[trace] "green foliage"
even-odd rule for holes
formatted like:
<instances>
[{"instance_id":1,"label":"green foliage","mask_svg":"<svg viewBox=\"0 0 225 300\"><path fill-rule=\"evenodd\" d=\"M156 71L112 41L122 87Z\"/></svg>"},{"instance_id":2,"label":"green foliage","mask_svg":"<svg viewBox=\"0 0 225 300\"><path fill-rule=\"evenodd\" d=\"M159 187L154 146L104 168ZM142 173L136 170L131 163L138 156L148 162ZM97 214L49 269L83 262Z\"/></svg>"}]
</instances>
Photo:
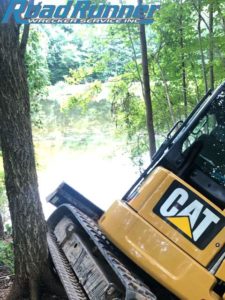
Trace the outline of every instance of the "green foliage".
<instances>
[{"instance_id":1,"label":"green foliage","mask_svg":"<svg viewBox=\"0 0 225 300\"><path fill-rule=\"evenodd\" d=\"M95 117L106 121L103 114L96 109L108 108L107 115L110 121L110 103L113 117L118 133L126 134L131 155L136 164L142 165L143 154L148 151L148 143L145 116L145 109L141 86L142 72L139 27L135 25L120 24L122 25L92 25L72 26L68 25L56 26L40 26L39 32L32 30L30 41L30 59L28 63L30 70L30 88L33 99L40 99L32 104L35 117L42 121L47 114L46 124L50 129L59 128L64 135L70 130L69 126L74 127L78 119L82 122L93 122ZM155 23L150 26L145 26L147 38L154 122L157 138L158 147L166 133L178 119L184 119L198 102L212 84L217 85L225 78L225 3L221 0L189 0L183 1L163 0L159 11L155 13ZM59 100L53 99L44 105L44 90L48 82L49 73L52 84L61 96L60 89L68 88L67 84L78 87L78 92L68 92L66 96ZM209 15L212 5L214 14L213 35L209 29ZM108 85L107 91L100 104L96 101L99 95ZM214 82L210 78L210 72L213 66ZM213 60L209 55L213 50Z\"/></svg>"},{"instance_id":2,"label":"green foliage","mask_svg":"<svg viewBox=\"0 0 225 300\"><path fill-rule=\"evenodd\" d=\"M5 227L6 235L8 236L12 236L12 226L10 224L6 224Z\"/></svg>"},{"instance_id":3,"label":"green foliage","mask_svg":"<svg viewBox=\"0 0 225 300\"><path fill-rule=\"evenodd\" d=\"M34 126L38 127L42 126L45 117L43 107L45 105L45 101L47 96L47 87L49 84L49 71L47 61L47 51L45 44L45 37L43 33L35 29L30 30L30 31L26 54L26 63L28 71L28 78L29 88L31 107L32 121Z\"/></svg>"},{"instance_id":4,"label":"green foliage","mask_svg":"<svg viewBox=\"0 0 225 300\"><path fill-rule=\"evenodd\" d=\"M63 105L62 109L65 111L69 109L70 111L73 107L80 108L83 113L85 113L87 109L90 102L94 100L97 95L101 92L101 82L100 82L96 80L97 81L95 81L88 85L87 89L83 92L79 94L69 97L68 99ZM68 79L69 82L73 80L74 73L72 73L71 79Z\"/></svg>"},{"instance_id":5,"label":"green foliage","mask_svg":"<svg viewBox=\"0 0 225 300\"><path fill-rule=\"evenodd\" d=\"M158 131L163 129L165 130L173 124L171 113L169 110L166 94L166 87L171 103L173 112L175 117L175 121L185 117L184 99L183 98L182 74L183 68L182 63L183 61L186 75L187 108L189 113L205 93L204 72L208 83L208 89L210 86L210 66L213 65L215 78L214 85L218 85L225 77L225 72L223 67L225 54L224 47L224 37L225 33L223 25L223 17L218 13L220 9L224 10L224 4L219 1L186 1L180 2L168 0L162 1L161 9L157 12L155 22L152 27L152 41L150 49L150 65L153 84L153 94L155 123ZM212 37L209 32L209 6L211 2L214 6L214 32ZM214 61L210 63L209 51L211 42L213 43ZM198 26L198 13L202 14L200 22L201 26L200 32L201 38L199 37ZM202 54L205 61L205 71L203 71L202 58ZM200 42L203 48L203 53L201 53ZM181 37L183 40L183 45L181 48ZM200 6L199 11L196 9Z\"/></svg>"},{"instance_id":6,"label":"green foliage","mask_svg":"<svg viewBox=\"0 0 225 300\"><path fill-rule=\"evenodd\" d=\"M183 1L165 0L161 2L161 8L155 15L155 23L151 26L146 26L151 84L151 91L153 106L154 124L159 145L166 133L173 125L177 120L186 118L186 113L189 113L205 93L206 87L204 80L205 75L208 88L214 83L216 87L225 77L225 70L224 66L225 52L224 42L225 38L225 21L223 12L225 5L222 1ZM114 39L120 39L123 47L130 50L130 61L124 61L122 79L123 83L118 85L118 89L115 92L115 86L111 96L118 104L119 109L115 110L117 114L116 121L120 120L122 125L126 124L128 138L136 139L131 148L132 157L138 162L140 156L147 148L145 117L142 101L134 101L135 96L130 93L135 81L141 81L140 45L136 27L127 27L122 30L115 27L109 31L111 35L112 31ZM213 36L209 31L209 15L210 5L213 5L214 15L214 20ZM213 65L214 80L210 80L210 69ZM198 30L198 21L199 13L201 14L200 25L200 34ZM213 51L213 61L210 61L210 51ZM205 70L203 70L202 56L205 62ZM122 105L129 101L131 105ZM185 93L186 95L187 107L185 103ZM136 114L139 109L142 113ZM123 56L118 55L118 60ZM136 119L140 121L136 125ZM201 43L203 48L201 53ZM185 77L185 87L183 75Z\"/></svg>"},{"instance_id":7,"label":"green foliage","mask_svg":"<svg viewBox=\"0 0 225 300\"><path fill-rule=\"evenodd\" d=\"M143 153L147 153L145 152L148 151L148 146L147 133L145 129L145 106L143 101L141 97L134 92L140 88L140 82L138 85L137 82L130 83L126 80L129 76L127 74L118 78L119 80L112 84L111 91L109 97L112 103L112 112L117 129L122 135L126 132L128 140L128 146L130 150L132 160L134 161L135 165L139 166L141 170L143 164Z\"/></svg>"},{"instance_id":8,"label":"green foliage","mask_svg":"<svg viewBox=\"0 0 225 300\"><path fill-rule=\"evenodd\" d=\"M74 27L70 26L53 26L43 26L42 28L48 38L47 40L48 48L48 52L47 56L48 64L50 71L50 75L51 83L54 84L64 79L64 76L68 75L70 69L77 68L81 66L82 62L86 57L85 48L81 39L75 32Z\"/></svg>"},{"instance_id":9,"label":"green foliage","mask_svg":"<svg viewBox=\"0 0 225 300\"><path fill-rule=\"evenodd\" d=\"M94 73L94 69L93 67L89 67L83 68L85 67L80 67L74 70L70 70L70 75L65 78L67 83L72 84L77 84L84 83L89 80L87 79Z\"/></svg>"},{"instance_id":10,"label":"green foliage","mask_svg":"<svg viewBox=\"0 0 225 300\"><path fill-rule=\"evenodd\" d=\"M112 112L113 112L116 124L124 129L126 129L128 134L128 138L132 138L133 135L138 132L143 128L145 121L145 109L144 104L141 98L134 93L129 86L125 81L122 80L112 85L110 98L112 99Z\"/></svg>"},{"instance_id":11,"label":"green foliage","mask_svg":"<svg viewBox=\"0 0 225 300\"><path fill-rule=\"evenodd\" d=\"M1 241L0 239L0 265L3 265L9 268L12 273L14 270L14 259L13 250L13 246L12 242L6 241Z\"/></svg>"},{"instance_id":12,"label":"green foliage","mask_svg":"<svg viewBox=\"0 0 225 300\"><path fill-rule=\"evenodd\" d=\"M5 189L5 187L2 181L0 183L0 212L4 214L7 210L7 199Z\"/></svg>"}]
</instances>

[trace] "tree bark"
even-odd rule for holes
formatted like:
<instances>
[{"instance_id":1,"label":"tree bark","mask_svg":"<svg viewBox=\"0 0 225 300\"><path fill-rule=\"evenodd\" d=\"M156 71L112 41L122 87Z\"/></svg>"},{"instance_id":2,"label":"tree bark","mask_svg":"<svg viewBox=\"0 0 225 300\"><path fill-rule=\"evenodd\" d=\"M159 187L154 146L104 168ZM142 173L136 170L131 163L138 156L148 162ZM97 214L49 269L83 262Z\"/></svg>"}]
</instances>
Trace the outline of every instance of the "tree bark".
<instances>
[{"instance_id":1,"label":"tree bark","mask_svg":"<svg viewBox=\"0 0 225 300\"><path fill-rule=\"evenodd\" d=\"M127 25L128 32L128 36L130 41L133 54L133 60L135 64L136 69L138 78L139 79L142 91L142 94L144 98L144 87L143 82L140 71L139 72L138 61L136 51L134 45L134 44L131 33L130 27L131 26Z\"/></svg>"},{"instance_id":2,"label":"tree bark","mask_svg":"<svg viewBox=\"0 0 225 300\"><path fill-rule=\"evenodd\" d=\"M205 60L203 48L202 42L201 25L201 5L200 0L198 0L198 5L197 9L198 13L198 26L197 24L198 37L200 49L201 56L202 74L204 82L205 89L205 93L207 93L208 89L208 85L207 74ZM195 8L195 5L194 6Z\"/></svg>"},{"instance_id":3,"label":"tree bark","mask_svg":"<svg viewBox=\"0 0 225 300\"><path fill-rule=\"evenodd\" d=\"M213 89L214 89L214 40L213 42L214 36L214 10L213 3L210 3L209 8L209 40L210 38L209 47L209 62L210 66L209 68L210 84L210 88Z\"/></svg>"},{"instance_id":4,"label":"tree bark","mask_svg":"<svg viewBox=\"0 0 225 300\"><path fill-rule=\"evenodd\" d=\"M225 34L225 17L224 17L222 12L223 8L222 6L222 9L219 3L216 4L218 5L216 5L219 18L221 19L221 24L224 32Z\"/></svg>"},{"instance_id":5,"label":"tree bark","mask_svg":"<svg viewBox=\"0 0 225 300\"><path fill-rule=\"evenodd\" d=\"M180 3L180 9L181 9L179 21L180 25L179 30L180 34L179 43L180 41L181 55L181 63L182 81L182 89L183 95L184 109L185 119L187 116L187 106L188 102L187 97L187 85L186 72L186 68L184 50L184 42L183 23L183 9L182 4L183 6L183 1L181 0Z\"/></svg>"},{"instance_id":6,"label":"tree bark","mask_svg":"<svg viewBox=\"0 0 225 300\"><path fill-rule=\"evenodd\" d=\"M14 249L15 259L15 288L11 294L9 299L22 299L25 290L30 291L35 289L28 289L34 286L39 281L44 270L47 266L48 252L46 236L46 226L39 196L36 170L32 137L29 100L29 96L26 71L24 61L24 50L25 44L21 44L19 38L19 26L11 20L10 24L0 25L0 72L1 76L0 83L0 129L1 143L5 175L5 184L8 198L13 230ZM8 3L8 0L3 0L0 7L0 19L1 19ZM30 299L36 299L35 293L30 293Z\"/></svg>"},{"instance_id":7,"label":"tree bark","mask_svg":"<svg viewBox=\"0 0 225 300\"><path fill-rule=\"evenodd\" d=\"M153 117L152 100L151 96L150 79L148 64L147 45L146 38L145 25L141 24L140 25L140 37L141 49L142 63L143 77L144 97L146 109L146 120L148 135L150 151L150 156L151 158L154 154L156 150L155 132L154 128ZM138 5L142 4L142 0L138 0Z\"/></svg>"},{"instance_id":8,"label":"tree bark","mask_svg":"<svg viewBox=\"0 0 225 300\"><path fill-rule=\"evenodd\" d=\"M191 63L191 67L193 71L193 76L195 85L196 93L196 103L197 105L200 100L200 94L198 82L194 72L195 72L195 67L193 62L191 60L190 65Z\"/></svg>"},{"instance_id":9,"label":"tree bark","mask_svg":"<svg viewBox=\"0 0 225 300\"><path fill-rule=\"evenodd\" d=\"M198 13L199 17L199 21L200 20L204 22L204 26L208 29L210 35L210 31L213 29L214 32L214 16L216 13L218 19L220 18L222 23L221 24L223 30L225 31L225 19L222 14L220 6L220 4L215 2L216 3L210 3L209 6L209 18L207 19L210 19L210 10L212 9L212 21L213 19L212 25L213 25L211 30L210 27L210 20L209 20L208 24L207 21L203 15L201 11L201 0L198 0L198 5L196 5L195 1L192 1L194 7ZM222 50L221 45L218 44L213 42L213 53L217 53L217 54L220 58L223 64L224 67L225 65L225 58L223 54L223 48ZM214 38L214 33L213 35L213 40Z\"/></svg>"}]
</instances>

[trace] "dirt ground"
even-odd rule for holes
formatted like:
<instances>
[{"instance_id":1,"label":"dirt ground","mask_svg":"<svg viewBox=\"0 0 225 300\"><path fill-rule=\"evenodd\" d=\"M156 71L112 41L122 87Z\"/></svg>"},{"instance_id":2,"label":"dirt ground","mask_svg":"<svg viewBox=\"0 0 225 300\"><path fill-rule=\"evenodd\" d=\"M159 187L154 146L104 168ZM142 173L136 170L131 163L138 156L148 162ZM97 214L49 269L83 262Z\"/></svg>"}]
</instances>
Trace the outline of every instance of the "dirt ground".
<instances>
[{"instance_id":1,"label":"dirt ground","mask_svg":"<svg viewBox=\"0 0 225 300\"><path fill-rule=\"evenodd\" d=\"M5 300L8 294L9 293L13 283L13 276L6 267L0 265L0 300ZM59 297L55 295L44 293L41 298L43 300L67 300L67 297ZM23 300L27 300L29 299L25 299Z\"/></svg>"},{"instance_id":2,"label":"dirt ground","mask_svg":"<svg viewBox=\"0 0 225 300\"><path fill-rule=\"evenodd\" d=\"M0 269L0 300L5 300L7 296L10 291L11 287L13 283L13 276L10 276L8 272ZM67 300L67 298L58 297L55 295L44 294L43 296L42 294L42 300ZM27 300L29 299L25 299L23 300Z\"/></svg>"},{"instance_id":3,"label":"dirt ground","mask_svg":"<svg viewBox=\"0 0 225 300\"><path fill-rule=\"evenodd\" d=\"M9 292L12 285L13 276L11 276L9 272L5 269L3 268L5 267L0 267L0 300L5 300Z\"/></svg>"}]
</instances>

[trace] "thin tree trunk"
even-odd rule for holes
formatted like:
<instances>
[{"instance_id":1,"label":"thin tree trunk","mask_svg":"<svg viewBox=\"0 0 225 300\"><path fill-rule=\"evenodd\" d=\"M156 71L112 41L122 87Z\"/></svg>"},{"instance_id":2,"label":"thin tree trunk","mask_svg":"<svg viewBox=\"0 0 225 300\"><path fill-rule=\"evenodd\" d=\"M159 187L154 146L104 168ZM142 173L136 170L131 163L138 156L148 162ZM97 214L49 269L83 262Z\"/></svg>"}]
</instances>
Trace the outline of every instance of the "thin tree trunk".
<instances>
[{"instance_id":1,"label":"thin tree trunk","mask_svg":"<svg viewBox=\"0 0 225 300\"><path fill-rule=\"evenodd\" d=\"M141 84L142 86L143 84L140 72L138 67L137 56L136 51L134 45L134 43L132 37L130 28L129 23L127 26L128 34L132 49L133 55L133 60L135 64L136 69L139 80Z\"/></svg>"},{"instance_id":2,"label":"thin tree trunk","mask_svg":"<svg viewBox=\"0 0 225 300\"><path fill-rule=\"evenodd\" d=\"M200 1L198 7L195 2L196 1L192 1L192 3L194 7L199 15L199 19L204 22L205 27L207 28L210 33L210 24L208 24L206 20L203 16L201 10L201 6ZM213 6L213 13L216 12L217 12L217 14L221 19L222 22L221 25L224 31L225 31L225 19L222 14L220 7L220 6L217 2L217 6L216 3L211 4L209 4ZM225 65L225 58L223 55L223 49L220 49L220 47L218 44L214 43L213 44L213 48L214 54L216 51L221 60L223 64L224 67ZM213 22L214 24L214 21ZM214 28L214 25L213 26Z\"/></svg>"},{"instance_id":3,"label":"thin tree trunk","mask_svg":"<svg viewBox=\"0 0 225 300\"><path fill-rule=\"evenodd\" d=\"M200 49L201 56L202 74L204 82L205 90L206 93L208 91L208 87L207 74L205 60L203 48L202 42L201 27L201 5L199 0L198 2L198 26L197 24L198 37Z\"/></svg>"},{"instance_id":4,"label":"thin tree trunk","mask_svg":"<svg viewBox=\"0 0 225 300\"><path fill-rule=\"evenodd\" d=\"M155 132L154 127L153 119L152 100L151 96L150 79L148 64L147 45L146 38L145 25L141 24L140 25L140 38L141 48L142 62L143 76L144 96L145 103L146 109L146 121L148 133L149 142L150 150L150 156L151 158L154 154L156 150ZM142 4L142 0L138 0L138 4Z\"/></svg>"},{"instance_id":5,"label":"thin tree trunk","mask_svg":"<svg viewBox=\"0 0 225 300\"><path fill-rule=\"evenodd\" d=\"M187 90L186 73L186 65L184 59L184 55L182 52L182 58L181 56L182 64L181 62L182 72L182 86L183 96L184 108L184 112L186 118L187 116L187 108L188 104L187 95ZM183 38L181 38L181 47L184 47L182 46L183 44Z\"/></svg>"},{"instance_id":6,"label":"thin tree trunk","mask_svg":"<svg viewBox=\"0 0 225 300\"><path fill-rule=\"evenodd\" d=\"M4 237L4 230L3 219L1 213L0 214L0 239L3 239Z\"/></svg>"},{"instance_id":7,"label":"thin tree trunk","mask_svg":"<svg viewBox=\"0 0 225 300\"><path fill-rule=\"evenodd\" d=\"M134 61L137 73L141 86L142 92L143 98L144 96L144 91L143 80L142 80L140 72L138 67L137 56L134 45L133 40L131 34L130 27L128 24L127 29L128 27L128 32L129 40L130 40L133 53L133 61Z\"/></svg>"},{"instance_id":8,"label":"thin tree trunk","mask_svg":"<svg viewBox=\"0 0 225 300\"><path fill-rule=\"evenodd\" d=\"M196 97L196 105L199 101L201 96L200 97L200 92L199 88L198 81L195 74L196 74L196 70L195 65L190 54L188 54L188 59L190 63L193 74L194 84L195 82L196 95L197 99Z\"/></svg>"},{"instance_id":9,"label":"thin tree trunk","mask_svg":"<svg viewBox=\"0 0 225 300\"><path fill-rule=\"evenodd\" d=\"M209 66L210 84L210 88L213 89L214 89L214 53L214 40L213 42L214 34L214 18L214 12L213 3L210 3L209 8L209 40L210 38L209 47L209 60L210 68Z\"/></svg>"},{"instance_id":10,"label":"thin tree trunk","mask_svg":"<svg viewBox=\"0 0 225 300\"><path fill-rule=\"evenodd\" d=\"M184 50L184 41L183 24L183 6L182 8L183 3L182 0L180 2L181 15L180 13L180 30L179 28L180 35L180 39L181 57L181 61L182 79L182 90L183 94L184 110L185 117L187 117L187 107L188 103L187 96L187 85L186 72L186 68Z\"/></svg>"},{"instance_id":11,"label":"thin tree trunk","mask_svg":"<svg viewBox=\"0 0 225 300\"><path fill-rule=\"evenodd\" d=\"M220 5L218 4L217 8L218 14L218 15L221 19L222 23L222 27L225 34L225 17L224 17L222 12L221 9Z\"/></svg>"},{"instance_id":12,"label":"thin tree trunk","mask_svg":"<svg viewBox=\"0 0 225 300\"><path fill-rule=\"evenodd\" d=\"M196 104L199 102L200 98L200 94L199 87L197 79L195 75L195 67L193 62L190 58L190 64L193 72L193 76L195 85L197 100L196 98Z\"/></svg>"},{"instance_id":13,"label":"thin tree trunk","mask_svg":"<svg viewBox=\"0 0 225 300\"><path fill-rule=\"evenodd\" d=\"M163 80L163 85L165 92L167 103L169 109L170 115L173 125L174 125L176 121L172 105L169 94L169 90L166 78L159 61L157 57L156 59L156 62L159 68L161 74L162 82Z\"/></svg>"},{"instance_id":14,"label":"thin tree trunk","mask_svg":"<svg viewBox=\"0 0 225 300\"><path fill-rule=\"evenodd\" d=\"M39 196L33 145L32 137L28 88L26 71L24 61L25 44L21 44L19 40L19 30L18 26L12 20L10 24L0 25L0 72L1 76L0 85L0 129L1 143L5 175L5 184L8 198L13 230L14 249L15 259L15 274L14 289L8 299L23 299L23 293L30 290L30 299L36 299L35 292L33 288L40 279L41 275L47 266L48 252L46 236L46 226ZM4 0L0 7L0 18L1 20L8 1ZM22 38L23 43L26 43L26 37Z\"/></svg>"}]
</instances>

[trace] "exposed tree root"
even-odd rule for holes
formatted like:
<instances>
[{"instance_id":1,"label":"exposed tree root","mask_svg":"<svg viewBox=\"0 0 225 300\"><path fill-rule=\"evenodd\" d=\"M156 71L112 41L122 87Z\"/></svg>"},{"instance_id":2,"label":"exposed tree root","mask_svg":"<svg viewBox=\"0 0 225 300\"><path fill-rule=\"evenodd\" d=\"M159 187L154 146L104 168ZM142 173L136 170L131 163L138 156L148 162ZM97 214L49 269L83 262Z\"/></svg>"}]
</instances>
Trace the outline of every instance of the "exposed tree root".
<instances>
[{"instance_id":1,"label":"exposed tree root","mask_svg":"<svg viewBox=\"0 0 225 300\"><path fill-rule=\"evenodd\" d=\"M40 293L39 282L36 278L36 280L34 279L30 279L29 281L30 297L31 300L39 300L40 298Z\"/></svg>"},{"instance_id":2,"label":"exposed tree root","mask_svg":"<svg viewBox=\"0 0 225 300\"><path fill-rule=\"evenodd\" d=\"M6 300L20 300L29 299L27 298L28 294L28 290L25 284L19 284L17 279L14 279L14 282L10 292L8 295Z\"/></svg>"},{"instance_id":3,"label":"exposed tree root","mask_svg":"<svg viewBox=\"0 0 225 300\"><path fill-rule=\"evenodd\" d=\"M15 278L12 288L6 300L44 300L53 299L53 295L59 299L67 299L64 289L56 275L50 267L46 267L42 273L41 279L33 279L25 280L22 282Z\"/></svg>"}]
</instances>

